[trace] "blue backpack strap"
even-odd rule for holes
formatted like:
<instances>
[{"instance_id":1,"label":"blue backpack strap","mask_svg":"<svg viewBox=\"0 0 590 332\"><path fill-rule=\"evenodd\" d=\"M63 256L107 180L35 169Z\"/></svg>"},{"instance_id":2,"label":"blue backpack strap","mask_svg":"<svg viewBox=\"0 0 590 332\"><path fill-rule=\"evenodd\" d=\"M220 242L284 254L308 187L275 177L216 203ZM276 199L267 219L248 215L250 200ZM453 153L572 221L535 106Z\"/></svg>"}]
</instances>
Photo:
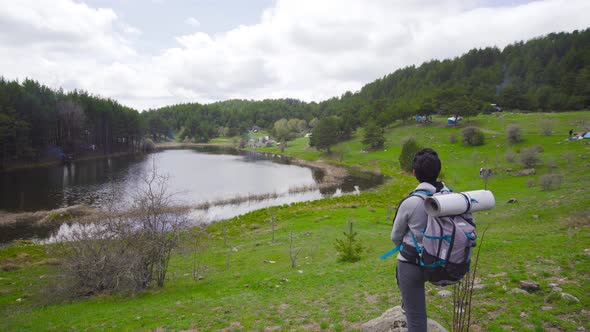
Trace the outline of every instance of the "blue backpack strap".
<instances>
[{"instance_id":1,"label":"blue backpack strap","mask_svg":"<svg viewBox=\"0 0 590 332\"><path fill-rule=\"evenodd\" d=\"M425 238L432 239L438 239L445 240L450 243L451 243L452 239L452 235L436 236L430 236L425 234L423 235ZM466 236L470 237L468 236L466 232Z\"/></svg>"},{"instance_id":2,"label":"blue backpack strap","mask_svg":"<svg viewBox=\"0 0 590 332\"><path fill-rule=\"evenodd\" d=\"M432 268L440 266L445 266L446 263L445 260L440 260L435 262L431 264L424 264L424 263L421 259L420 264L420 266L428 268Z\"/></svg>"},{"instance_id":3,"label":"blue backpack strap","mask_svg":"<svg viewBox=\"0 0 590 332\"><path fill-rule=\"evenodd\" d=\"M419 189L411 192L410 196L416 196L420 195L433 196L433 193L431 191Z\"/></svg>"},{"instance_id":4,"label":"blue backpack strap","mask_svg":"<svg viewBox=\"0 0 590 332\"><path fill-rule=\"evenodd\" d=\"M417 239L413 232L410 230L409 229L410 234L411 234L414 245L419 256L420 257L422 257L422 255L424 248L418 244Z\"/></svg>"},{"instance_id":5,"label":"blue backpack strap","mask_svg":"<svg viewBox=\"0 0 590 332\"><path fill-rule=\"evenodd\" d=\"M403 244L400 244L389 251L383 254L380 258L380 260L383 260L396 253L397 252L402 250L403 248Z\"/></svg>"}]
</instances>

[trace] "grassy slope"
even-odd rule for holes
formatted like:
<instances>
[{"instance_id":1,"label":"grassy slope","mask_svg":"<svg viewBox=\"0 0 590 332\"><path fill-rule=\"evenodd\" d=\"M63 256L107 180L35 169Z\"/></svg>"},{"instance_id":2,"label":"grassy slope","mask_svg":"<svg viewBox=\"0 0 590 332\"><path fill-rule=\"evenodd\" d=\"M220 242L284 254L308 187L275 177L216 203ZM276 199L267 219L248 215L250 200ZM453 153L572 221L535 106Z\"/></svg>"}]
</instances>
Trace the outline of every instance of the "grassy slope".
<instances>
[{"instance_id":1,"label":"grassy slope","mask_svg":"<svg viewBox=\"0 0 590 332\"><path fill-rule=\"evenodd\" d=\"M9 271L0 271L0 330L154 329L160 327L168 329L229 330L261 330L267 327L298 330L350 330L399 303L399 296L394 277L395 260L379 261L377 257L390 248L391 209L416 184L414 179L399 173L397 160L403 138L413 134L423 146L431 146L441 153L445 182L456 190L469 190L484 187L477 170L482 166L494 168L494 176L488 184L496 195L497 205L494 210L477 214L480 232L489 227L482 247L478 273L485 287L474 294L474 315L476 327L483 330L542 330L546 329L573 330L580 326L590 329L590 256L584 249L590 248L589 194L586 188L590 182L590 146L580 142L565 142L569 129L581 130L590 123L590 112L552 114L506 114L476 117L472 122L486 130L486 145L475 148L449 143L448 135L455 133L460 138L460 128L446 128L440 118L430 126L402 125L388 130L385 151L363 153L359 136L332 149L342 152L327 156L307 147L307 139L301 138L291 143L284 153L306 159L326 159L346 165L380 170L393 178L386 185L373 192L257 211L210 227L205 249L198 255L204 279L196 282L192 275L194 259L191 241L173 257L169 281L164 289L151 289L132 298L104 296L65 304L39 305L40 291L56 273L44 247L18 244L0 250L0 263L22 268ZM545 191L527 184L549 170L544 165L537 166L537 175L517 178L504 170L511 168L516 172L522 166L504 161L507 149L516 151L535 144L543 146L542 160L557 164L556 171L565 175L559 190ZM367 248L360 262L353 264L337 263L333 243L342 234L348 217L354 218L360 240ZM429 315L448 326L452 316L451 299L436 296L437 288L428 285ZM508 147L505 138L505 126L515 123L525 131L525 142ZM541 283L542 290L528 295L509 293L524 278ZM568 303L551 295L549 283L557 283L564 291L579 298L581 303ZM551 118L555 124L553 136L540 136L540 118ZM301 249L294 269L290 267L289 235L292 230L294 247ZM268 221L272 214L276 217L275 241ZM517 198L517 204L506 204L508 198Z\"/></svg>"}]
</instances>

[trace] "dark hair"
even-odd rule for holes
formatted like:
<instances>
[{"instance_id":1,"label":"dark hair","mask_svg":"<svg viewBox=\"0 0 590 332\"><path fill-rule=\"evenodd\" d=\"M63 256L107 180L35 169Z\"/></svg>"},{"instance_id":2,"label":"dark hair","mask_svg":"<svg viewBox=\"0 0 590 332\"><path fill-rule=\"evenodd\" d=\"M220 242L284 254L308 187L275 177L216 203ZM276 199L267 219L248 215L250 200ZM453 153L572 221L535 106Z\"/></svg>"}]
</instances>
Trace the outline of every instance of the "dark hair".
<instances>
[{"instance_id":1,"label":"dark hair","mask_svg":"<svg viewBox=\"0 0 590 332\"><path fill-rule=\"evenodd\" d=\"M424 148L416 153L413 160L413 168L415 171L415 175L418 181L423 182L427 182L433 184L435 184L441 170L441 162L439 158L437 153L432 149L428 148Z\"/></svg>"}]
</instances>

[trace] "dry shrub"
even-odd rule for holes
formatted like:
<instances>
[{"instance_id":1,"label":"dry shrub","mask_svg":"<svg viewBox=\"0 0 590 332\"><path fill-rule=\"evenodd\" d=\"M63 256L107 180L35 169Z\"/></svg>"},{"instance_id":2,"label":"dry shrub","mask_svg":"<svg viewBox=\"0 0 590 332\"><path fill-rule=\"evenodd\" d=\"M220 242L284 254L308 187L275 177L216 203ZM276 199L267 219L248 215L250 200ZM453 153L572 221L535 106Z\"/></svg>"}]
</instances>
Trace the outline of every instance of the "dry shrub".
<instances>
[{"instance_id":1,"label":"dry shrub","mask_svg":"<svg viewBox=\"0 0 590 332\"><path fill-rule=\"evenodd\" d=\"M550 172L553 172L558 166L555 159L556 158L550 157L548 158L547 158L544 164L548 168Z\"/></svg>"},{"instance_id":2,"label":"dry shrub","mask_svg":"<svg viewBox=\"0 0 590 332\"><path fill-rule=\"evenodd\" d=\"M540 153L544 152L544 149L542 145L534 145L530 147L532 148L530 149L532 149L538 153Z\"/></svg>"},{"instance_id":3,"label":"dry shrub","mask_svg":"<svg viewBox=\"0 0 590 332\"><path fill-rule=\"evenodd\" d=\"M559 174L545 174L540 177L538 182L540 187L544 190L546 191L551 190L555 190L560 188L562 180L563 180L563 176Z\"/></svg>"},{"instance_id":4,"label":"dry shrub","mask_svg":"<svg viewBox=\"0 0 590 332\"><path fill-rule=\"evenodd\" d=\"M505 160L508 162L514 162L516 159L517 154L512 150L508 150L505 155Z\"/></svg>"},{"instance_id":5,"label":"dry shrub","mask_svg":"<svg viewBox=\"0 0 590 332\"><path fill-rule=\"evenodd\" d=\"M590 209L587 208L584 210L577 211L566 217L564 221L565 225L569 228L573 228L586 227L590 226Z\"/></svg>"},{"instance_id":6,"label":"dry shrub","mask_svg":"<svg viewBox=\"0 0 590 332\"><path fill-rule=\"evenodd\" d=\"M506 130L507 138L507 139L509 143L518 143L524 141L523 136L522 129L517 125L509 125Z\"/></svg>"},{"instance_id":7,"label":"dry shrub","mask_svg":"<svg viewBox=\"0 0 590 332\"><path fill-rule=\"evenodd\" d=\"M54 287L64 297L76 297L104 293L135 293L148 286L149 278L144 255L141 251L142 246L137 243L140 237L135 238L129 234L133 227L132 223L121 222L116 224L108 221L101 221L91 225L82 225L70 235L68 241L61 244L59 250L64 256L63 273L63 283Z\"/></svg>"},{"instance_id":8,"label":"dry shrub","mask_svg":"<svg viewBox=\"0 0 590 332\"><path fill-rule=\"evenodd\" d=\"M531 148L526 148L521 150L520 155L520 160L523 165L527 167L531 167L533 166L540 161L537 150L533 147Z\"/></svg>"},{"instance_id":9,"label":"dry shrub","mask_svg":"<svg viewBox=\"0 0 590 332\"><path fill-rule=\"evenodd\" d=\"M552 133L554 127L554 123L552 120L548 119L543 119L540 121L541 133L541 134L545 136L549 136L553 134Z\"/></svg>"},{"instance_id":10,"label":"dry shrub","mask_svg":"<svg viewBox=\"0 0 590 332\"><path fill-rule=\"evenodd\" d=\"M463 144L464 144L468 146L479 146L483 145L485 141L485 137L483 131L477 127L472 126L468 126L470 127L467 127L462 130L462 134L463 138L462 137Z\"/></svg>"},{"instance_id":11,"label":"dry shrub","mask_svg":"<svg viewBox=\"0 0 590 332\"><path fill-rule=\"evenodd\" d=\"M64 282L54 285L53 290L61 298L76 297L104 293L134 293L142 290L154 282L161 287L164 283L172 250L179 244L181 232L188 225L187 210L183 208L175 208L172 204L172 195L167 193L167 178L159 175L155 167L147 174L142 176L143 186L136 191L129 212L116 208L114 203L108 207L108 211L91 223L76 227L57 248L57 252L63 259L62 269ZM119 194L112 197L121 197Z\"/></svg>"}]
</instances>

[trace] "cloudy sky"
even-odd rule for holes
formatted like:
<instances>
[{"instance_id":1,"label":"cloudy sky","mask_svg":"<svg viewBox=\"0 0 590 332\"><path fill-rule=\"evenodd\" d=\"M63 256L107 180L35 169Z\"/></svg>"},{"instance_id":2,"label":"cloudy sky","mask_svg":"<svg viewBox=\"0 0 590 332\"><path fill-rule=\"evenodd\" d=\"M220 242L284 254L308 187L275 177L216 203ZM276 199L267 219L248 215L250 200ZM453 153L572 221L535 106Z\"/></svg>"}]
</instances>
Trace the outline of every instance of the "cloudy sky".
<instances>
[{"instance_id":1,"label":"cloudy sky","mask_svg":"<svg viewBox=\"0 0 590 332\"><path fill-rule=\"evenodd\" d=\"M116 99L122 103L140 110L184 102L206 103L233 98L255 99L291 97L309 101L318 101L360 89L363 85L402 67L434 59L454 58L474 47L497 46L501 48L510 43L554 32L589 28L590 0L543 0L539 1L497 0L414 1L404 0L191 0L0 0L0 75L7 79L31 78L54 88L83 89L95 94Z\"/></svg>"}]
</instances>

